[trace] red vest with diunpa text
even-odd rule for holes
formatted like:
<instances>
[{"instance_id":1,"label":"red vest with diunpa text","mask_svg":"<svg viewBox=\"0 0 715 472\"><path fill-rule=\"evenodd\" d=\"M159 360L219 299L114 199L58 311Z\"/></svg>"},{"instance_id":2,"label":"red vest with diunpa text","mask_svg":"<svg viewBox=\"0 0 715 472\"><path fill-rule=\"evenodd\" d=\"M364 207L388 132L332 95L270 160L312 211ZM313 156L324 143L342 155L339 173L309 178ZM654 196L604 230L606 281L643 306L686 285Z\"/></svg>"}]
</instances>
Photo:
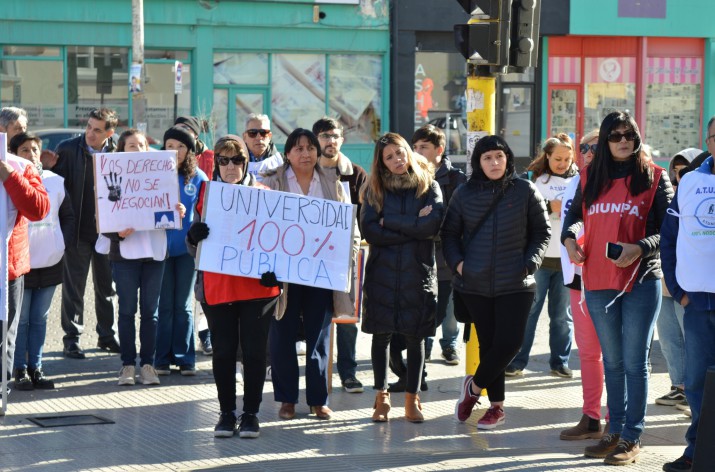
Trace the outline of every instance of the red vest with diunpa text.
<instances>
[{"instance_id":1,"label":"red vest with diunpa text","mask_svg":"<svg viewBox=\"0 0 715 472\"><path fill-rule=\"evenodd\" d=\"M583 280L586 290L614 290L630 292L635 282L641 259L638 259L626 268L619 268L606 255L607 242L616 243L621 242L634 244L645 237L647 217L653 202L663 168L651 164L654 176L653 183L649 189L636 196L631 195L628 187L630 177L611 180L611 186L604 190L590 207L586 208L585 198L583 204L584 236L585 236L584 249L586 258L583 268ZM587 168L581 171L581 189L583 195L587 178Z\"/></svg>"}]
</instances>

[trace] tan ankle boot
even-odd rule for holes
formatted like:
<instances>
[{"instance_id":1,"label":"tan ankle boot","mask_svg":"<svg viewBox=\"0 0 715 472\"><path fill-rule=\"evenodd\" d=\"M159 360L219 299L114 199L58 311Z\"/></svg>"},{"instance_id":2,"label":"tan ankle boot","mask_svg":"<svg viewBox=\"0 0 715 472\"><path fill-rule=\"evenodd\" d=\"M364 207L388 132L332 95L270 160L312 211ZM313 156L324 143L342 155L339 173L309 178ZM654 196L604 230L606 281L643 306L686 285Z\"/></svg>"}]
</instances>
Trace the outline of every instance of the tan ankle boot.
<instances>
[{"instance_id":1,"label":"tan ankle boot","mask_svg":"<svg viewBox=\"0 0 715 472\"><path fill-rule=\"evenodd\" d=\"M422 415L421 411L422 409L418 394L405 393L405 415L406 419L410 422L416 423L420 423L424 421L423 413Z\"/></svg>"},{"instance_id":2,"label":"tan ankle boot","mask_svg":"<svg viewBox=\"0 0 715 472\"><path fill-rule=\"evenodd\" d=\"M372 417L372 422L388 422L388 412L391 410L390 395L387 391L378 391L376 394L374 406L374 411Z\"/></svg>"}]
</instances>

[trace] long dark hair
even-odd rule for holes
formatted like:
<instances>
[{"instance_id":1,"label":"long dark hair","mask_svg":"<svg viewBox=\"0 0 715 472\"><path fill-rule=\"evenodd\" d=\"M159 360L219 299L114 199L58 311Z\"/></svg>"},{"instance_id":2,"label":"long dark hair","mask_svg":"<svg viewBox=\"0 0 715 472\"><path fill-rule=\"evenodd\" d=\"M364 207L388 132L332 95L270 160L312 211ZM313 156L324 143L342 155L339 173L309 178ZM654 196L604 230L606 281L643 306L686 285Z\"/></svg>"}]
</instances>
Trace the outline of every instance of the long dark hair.
<instances>
[{"instance_id":1,"label":"long dark hair","mask_svg":"<svg viewBox=\"0 0 715 472\"><path fill-rule=\"evenodd\" d=\"M595 202L603 191L610 187L612 180L612 172L614 168L614 163L608 142L608 137L611 132L624 124L628 131L635 131L634 149L631 158L634 162L634 167L627 183L631 195L636 196L650 188L653 183L653 171L648 161L641 156L642 142L638 126L632 116L626 112L615 111L605 117L600 127L596 153L587 170L588 179L583 194L585 203L588 208Z\"/></svg>"}]
</instances>

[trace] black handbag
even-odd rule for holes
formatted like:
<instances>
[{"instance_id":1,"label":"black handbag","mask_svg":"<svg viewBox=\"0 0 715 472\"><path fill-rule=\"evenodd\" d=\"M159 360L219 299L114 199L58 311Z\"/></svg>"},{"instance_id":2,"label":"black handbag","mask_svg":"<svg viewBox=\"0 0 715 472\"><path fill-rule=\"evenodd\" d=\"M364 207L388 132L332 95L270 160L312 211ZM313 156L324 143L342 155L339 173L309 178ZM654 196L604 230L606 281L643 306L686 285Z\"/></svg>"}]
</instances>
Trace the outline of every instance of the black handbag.
<instances>
[{"instance_id":1,"label":"black handbag","mask_svg":"<svg viewBox=\"0 0 715 472\"><path fill-rule=\"evenodd\" d=\"M458 291L454 290L452 295L453 297L453 306L455 318L458 322L465 323L464 336L464 342L468 341L472 320L467 307L464 301ZM494 210L499 202L504 197L504 192L500 191L494 198L490 206L468 236L463 242L463 248L466 252L466 249L482 226Z\"/></svg>"}]
</instances>

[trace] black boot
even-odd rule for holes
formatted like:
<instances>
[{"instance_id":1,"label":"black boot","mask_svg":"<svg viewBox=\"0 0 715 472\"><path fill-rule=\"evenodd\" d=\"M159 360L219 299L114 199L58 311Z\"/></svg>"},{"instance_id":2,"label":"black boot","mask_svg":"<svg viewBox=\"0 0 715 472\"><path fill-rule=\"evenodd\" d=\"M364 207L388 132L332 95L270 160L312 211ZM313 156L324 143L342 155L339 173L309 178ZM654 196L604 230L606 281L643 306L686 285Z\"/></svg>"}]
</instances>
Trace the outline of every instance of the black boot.
<instances>
[{"instance_id":1,"label":"black boot","mask_svg":"<svg viewBox=\"0 0 715 472\"><path fill-rule=\"evenodd\" d=\"M406 387L404 378L399 378L396 382L389 384L388 392L392 393L396 393L405 392Z\"/></svg>"},{"instance_id":2,"label":"black boot","mask_svg":"<svg viewBox=\"0 0 715 472\"><path fill-rule=\"evenodd\" d=\"M53 381L45 377L41 367L35 369L28 369L28 373L33 385L37 389L54 389L55 386Z\"/></svg>"},{"instance_id":3,"label":"black boot","mask_svg":"<svg viewBox=\"0 0 715 472\"><path fill-rule=\"evenodd\" d=\"M28 375L27 370L23 368L15 370L14 382L14 386L16 390L28 391L34 389L33 383L31 379Z\"/></svg>"},{"instance_id":4,"label":"black boot","mask_svg":"<svg viewBox=\"0 0 715 472\"><path fill-rule=\"evenodd\" d=\"M427 391L428 389L427 381L426 380L427 374L426 370L423 369L422 377L421 379L420 390L423 391Z\"/></svg>"}]
</instances>

